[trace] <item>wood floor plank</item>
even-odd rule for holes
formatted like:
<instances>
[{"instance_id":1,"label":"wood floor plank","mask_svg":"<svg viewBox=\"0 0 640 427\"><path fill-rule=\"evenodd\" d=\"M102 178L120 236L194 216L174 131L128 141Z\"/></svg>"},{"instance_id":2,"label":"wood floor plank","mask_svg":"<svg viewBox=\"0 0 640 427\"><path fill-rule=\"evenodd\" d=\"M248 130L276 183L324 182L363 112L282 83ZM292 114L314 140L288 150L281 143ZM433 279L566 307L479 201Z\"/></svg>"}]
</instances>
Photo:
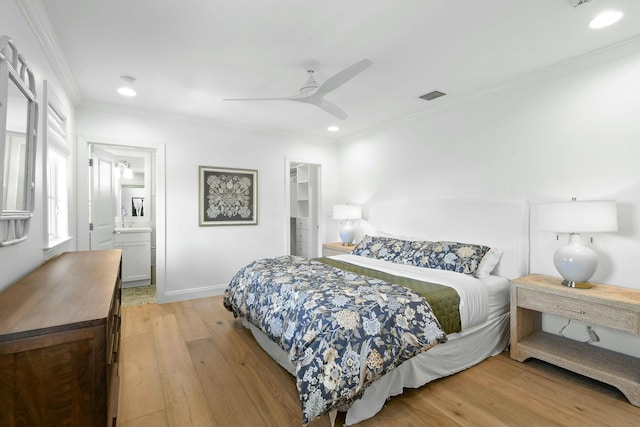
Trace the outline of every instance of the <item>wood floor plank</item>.
<instances>
[{"instance_id":1,"label":"wood floor plank","mask_svg":"<svg viewBox=\"0 0 640 427\"><path fill-rule=\"evenodd\" d=\"M294 378L267 355L252 338L247 337L248 330L241 325L239 320L231 320L226 322L217 322L207 326L215 343L219 347L221 355L225 358L228 367L237 373L238 379L245 389L249 398L258 412L263 413L266 420L283 417L292 419L297 425L301 425L300 401Z\"/></svg>"},{"instance_id":2,"label":"wood floor plank","mask_svg":"<svg viewBox=\"0 0 640 427\"><path fill-rule=\"evenodd\" d=\"M619 426L640 424L640 419L631 424L625 423L625 417L619 417L620 411L626 410L630 405L626 402L603 393L580 383L574 383L572 387L573 391L569 396L562 386L566 379L558 383L557 378L551 378L536 373L524 371L518 378L513 380L513 386L526 389L526 396L531 400L543 405L549 411L553 411L555 419L566 425L573 425L577 423L584 426L599 426L609 423ZM603 404L612 409L618 406L619 410L604 414L598 407Z\"/></svg>"},{"instance_id":3,"label":"wood floor plank","mask_svg":"<svg viewBox=\"0 0 640 427\"><path fill-rule=\"evenodd\" d=\"M123 324L122 331L124 337L135 335L152 332L152 328L150 312L150 304L136 306L122 307Z\"/></svg>"},{"instance_id":4,"label":"wood floor plank","mask_svg":"<svg viewBox=\"0 0 640 427\"><path fill-rule=\"evenodd\" d=\"M147 333L128 337L124 337L120 363L121 387L121 393L119 403L119 419L127 422L150 414L160 410L164 411L164 403L153 334ZM128 322L133 321L129 318Z\"/></svg>"},{"instance_id":5,"label":"wood floor plank","mask_svg":"<svg viewBox=\"0 0 640 427\"><path fill-rule=\"evenodd\" d=\"M188 343L189 352L193 361L216 424L220 426L229 426L229 425L250 427L256 425L264 425L265 421L255 410L246 397L246 391L243 385L239 383L237 374L226 362L226 358L216 345L213 338Z\"/></svg>"},{"instance_id":6,"label":"wood floor plank","mask_svg":"<svg viewBox=\"0 0 640 427\"><path fill-rule=\"evenodd\" d=\"M234 319L233 314L226 309L223 305L223 299L221 295L220 297L206 298L202 298L188 301L190 306L200 317L205 324L215 323L220 320L230 320Z\"/></svg>"},{"instance_id":7,"label":"wood floor plank","mask_svg":"<svg viewBox=\"0 0 640 427\"><path fill-rule=\"evenodd\" d=\"M407 396L403 396L406 405L411 412L418 413L423 420L437 421L436 425L464 426L473 425L503 426L518 425L502 418L494 412L492 402L485 390L480 390L469 387L462 389L444 387L441 383L436 381L432 386L428 385L420 389L411 391Z\"/></svg>"},{"instance_id":8,"label":"wood floor plank","mask_svg":"<svg viewBox=\"0 0 640 427\"><path fill-rule=\"evenodd\" d=\"M186 302L175 310L176 321L185 342L195 341L196 340L209 338L209 332L207 329L205 324L197 311L195 311L190 302Z\"/></svg>"},{"instance_id":9,"label":"wood floor plank","mask_svg":"<svg viewBox=\"0 0 640 427\"><path fill-rule=\"evenodd\" d=\"M134 419L119 422L119 427L143 427L147 426L162 427L169 427L166 417L166 413L163 409L155 412L149 413Z\"/></svg>"},{"instance_id":10,"label":"wood floor plank","mask_svg":"<svg viewBox=\"0 0 640 427\"><path fill-rule=\"evenodd\" d=\"M222 296L162 305L150 304L142 308L128 307L123 310L125 334L122 349L122 372L120 424L142 426L182 425L241 426L300 426L302 416L294 379L262 350L248 331L222 306ZM631 405L617 389L539 361L516 362L503 353L465 371L433 382L390 399L376 416L360 423L355 427L402 426L537 426L541 425L576 426L602 425L625 426L640 425L640 408ZM328 417L323 417L308 427L324 427L329 425ZM157 407L158 396L153 397L149 389L155 387L162 396L162 408ZM344 426L344 414L340 414L335 422L337 427ZM155 368L147 362L152 356L157 359ZM146 407L143 411L133 409L141 406Z\"/></svg>"},{"instance_id":11,"label":"wood floor plank","mask_svg":"<svg viewBox=\"0 0 640 427\"><path fill-rule=\"evenodd\" d=\"M153 331L154 339L157 351L158 365L160 373L164 374L183 370L190 366L190 362L186 346L179 327L178 328L177 320L174 314L169 314L165 311L159 315L152 318Z\"/></svg>"},{"instance_id":12,"label":"wood floor plank","mask_svg":"<svg viewBox=\"0 0 640 427\"><path fill-rule=\"evenodd\" d=\"M444 405L448 401L454 401L464 412L469 412L469 407L476 409L483 409L490 416L477 424L482 425L493 425L499 423L509 426L522 424L522 420L527 420L528 425L555 425L555 416L551 419L547 416L550 412L545 408L536 406L522 388L514 387L510 379L492 375L487 375L481 370L467 370L448 378L437 381L432 388ZM472 425L473 418L469 418L463 425ZM490 364L494 361L490 357L485 364ZM490 421L493 417L497 421Z\"/></svg>"},{"instance_id":13,"label":"wood floor plank","mask_svg":"<svg viewBox=\"0 0 640 427\"><path fill-rule=\"evenodd\" d=\"M214 419L198 378L192 366L184 369L170 372L162 374L162 389L164 394L166 415L168 424L172 426L194 427L201 426L216 426Z\"/></svg>"},{"instance_id":14,"label":"wood floor plank","mask_svg":"<svg viewBox=\"0 0 640 427\"><path fill-rule=\"evenodd\" d=\"M287 419L286 425L301 425L301 413L298 395L293 377L285 371L262 351L264 357L256 357L255 340L247 340L246 329L233 320L226 320L207 325L212 337L208 340L202 340L188 344L189 352L194 363L199 371L201 379L206 379L207 383L204 387L209 396L214 395L217 388L228 387L231 395L241 395L244 407L236 409L241 412L249 410L255 415L245 421L246 414L234 412L226 422L236 422L232 425L253 425L260 419L260 424L268 425L271 419ZM225 371L213 379L207 374L219 369ZM228 409L237 406L236 399L221 406ZM221 403L216 399L209 398L211 404L217 406ZM216 365L218 369L211 369ZM221 413L216 410L215 414Z\"/></svg>"}]
</instances>

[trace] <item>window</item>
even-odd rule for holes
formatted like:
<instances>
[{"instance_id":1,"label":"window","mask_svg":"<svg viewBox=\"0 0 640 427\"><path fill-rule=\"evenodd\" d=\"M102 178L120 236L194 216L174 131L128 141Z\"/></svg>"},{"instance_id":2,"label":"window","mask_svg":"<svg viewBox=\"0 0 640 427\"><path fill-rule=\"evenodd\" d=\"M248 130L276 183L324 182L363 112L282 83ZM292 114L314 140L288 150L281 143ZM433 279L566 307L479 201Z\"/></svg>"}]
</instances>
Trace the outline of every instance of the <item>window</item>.
<instances>
[{"instance_id":1,"label":"window","mask_svg":"<svg viewBox=\"0 0 640 427\"><path fill-rule=\"evenodd\" d=\"M58 98L45 81L46 111L45 139L46 143L45 158L45 202L46 245L47 249L51 249L69 240L69 207L71 152L70 145L67 140L68 134L68 116Z\"/></svg>"}]
</instances>

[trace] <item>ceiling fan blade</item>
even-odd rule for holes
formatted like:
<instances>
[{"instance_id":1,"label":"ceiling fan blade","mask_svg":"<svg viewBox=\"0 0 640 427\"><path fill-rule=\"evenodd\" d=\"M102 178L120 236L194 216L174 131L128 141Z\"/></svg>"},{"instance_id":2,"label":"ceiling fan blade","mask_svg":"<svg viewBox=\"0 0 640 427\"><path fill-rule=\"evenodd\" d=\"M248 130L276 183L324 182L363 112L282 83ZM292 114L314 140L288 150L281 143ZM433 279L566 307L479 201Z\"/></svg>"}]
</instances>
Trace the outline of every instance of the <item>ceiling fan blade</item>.
<instances>
[{"instance_id":1,"label":"ceiling fan blade","mask_svg":"<svg viewBox=\"0 0 640 427\"><path fill-rule=\"evenodd\" d=\"M315 93L322 95L334 90L372 65L372 61L368 59L364 59L339 72L328 79L320 85Z\"/></svg>"},{"instance_id":2,"label":"ceiling fan blade","mask_svg":"<svg viewBox=\"0 0 640 427\"><path fill-rule=\"evenodd\" d=\"M346 119L348 117L346 113L339 107L335 104L331 102L324 99L321 95L314 94L310 96L302 96L295 99L290 99L298 102L312 104L342 120Z\"/></svg>"},{"instance_id":3,"label":"ceiling fan blade","mask_svg":"<svg viewBox=\"0 0 640 427\"><path fill-rule=\"evenodd\" d=\"M348 116L340 107L333 103L324 99L322 99L320 103L316 104L323 110L342 120L346 119Z\"/></svg>"}]
</instances>

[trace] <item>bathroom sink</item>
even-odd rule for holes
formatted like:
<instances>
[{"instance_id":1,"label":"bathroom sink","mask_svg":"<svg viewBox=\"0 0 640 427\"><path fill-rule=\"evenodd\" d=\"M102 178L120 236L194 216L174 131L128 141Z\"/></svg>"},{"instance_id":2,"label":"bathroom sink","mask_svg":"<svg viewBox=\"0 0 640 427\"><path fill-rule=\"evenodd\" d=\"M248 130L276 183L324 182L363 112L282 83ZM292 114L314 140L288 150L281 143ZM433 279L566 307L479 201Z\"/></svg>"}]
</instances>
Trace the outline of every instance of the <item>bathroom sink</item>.
<instances>
[{"instance_id":1,"label":"bathroom sink","mask_svg":"<svg viewBox=\"0 0 640 427\"><path fill-rule=\"evenodd\" d=\"M114 229L114 233L134 233L151 232L153 228L149 227L115 227Z\"/></svg>"}]
</instances>

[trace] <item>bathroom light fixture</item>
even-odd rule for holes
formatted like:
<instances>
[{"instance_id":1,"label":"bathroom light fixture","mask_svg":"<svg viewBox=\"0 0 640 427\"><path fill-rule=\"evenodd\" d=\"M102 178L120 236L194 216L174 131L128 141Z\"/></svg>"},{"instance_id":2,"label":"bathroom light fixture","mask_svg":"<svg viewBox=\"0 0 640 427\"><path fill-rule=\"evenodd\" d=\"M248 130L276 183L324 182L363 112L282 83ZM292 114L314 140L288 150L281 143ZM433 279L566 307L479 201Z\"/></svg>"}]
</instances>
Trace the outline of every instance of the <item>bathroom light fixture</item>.
<instances>
[{"instance_id":1,"label":"bathroom light fixture","mask_svg":"<svg viewBox=\"0 0 640 427\"><path fill-rule=\"evenodd\" d=\"M116 91L123 96L132 97L136 96L137 93L133 87L133 83L136 79L134 77L126 75L120 76L123 81L122 85Z\"/></svg>"},{"instance_id":2,"label":"bathroom light fixture","mask_svg":"<svg viewBox=\"0 0 640 427\"><path fill-rule=\"evenodd\" d=\"M589 26L592 29L598 29L606 27L611 25L619 21L623 17L623 13L619 11L613 10L608 10L602 12L590 21Z\"/></svg>"},{"instance_id":3,"label":"bathroom light fixture","mask_svg":"<svg viewBox=\"0 0 640 427\"><path fill-rule=\"evenodd\" d=\"M539 222L539 229L559 233L569 233L569 243L559 248L554 255L554 264L563 279L562 284L566 286L580 288L591 288L589 284L585 283L597 270L598 259L594 250L580 242L580 233L609 232L617 231L618 226L616 205L615 201L577 201L574 197L571 202L541 203L538 208Z\"/></svg>"},{"instance_id":4,"label":"bathroom light fixture","mask_svg":"<svg viewBox=\"0 0 640 427\"><path fill-rule=\"evenodd\" d=\"M333 208L333 218L337 220L345 220L340 230L340 237L344 245L349 245L353 242L355 235L355 229L352 220L357 220L362 218L362 207L357 205L335 205Z\"/></svg>"},{"instance_id":5,"label":"bathroom light fixture","mask_svg":"<svg viewBox=\"0 0 640 427\"><path fill-rule=\"evenodd\" d=\"M327 128L327 130L330 132L335 132L339 131L339 127L334 125L332 125Z\"/></svg>"},{"instance_id":6,"label":"bathroom light fixture","mask_svg":"<svg viewBox=\"0 0 640 427\"><path fill-rule=\"evenodd\" d=\"M133 179L134 175L129 162L125 161L120 161L117 166L119 167L120 171L120 176L125 179Z\"/></svg>"}]
</instances>

